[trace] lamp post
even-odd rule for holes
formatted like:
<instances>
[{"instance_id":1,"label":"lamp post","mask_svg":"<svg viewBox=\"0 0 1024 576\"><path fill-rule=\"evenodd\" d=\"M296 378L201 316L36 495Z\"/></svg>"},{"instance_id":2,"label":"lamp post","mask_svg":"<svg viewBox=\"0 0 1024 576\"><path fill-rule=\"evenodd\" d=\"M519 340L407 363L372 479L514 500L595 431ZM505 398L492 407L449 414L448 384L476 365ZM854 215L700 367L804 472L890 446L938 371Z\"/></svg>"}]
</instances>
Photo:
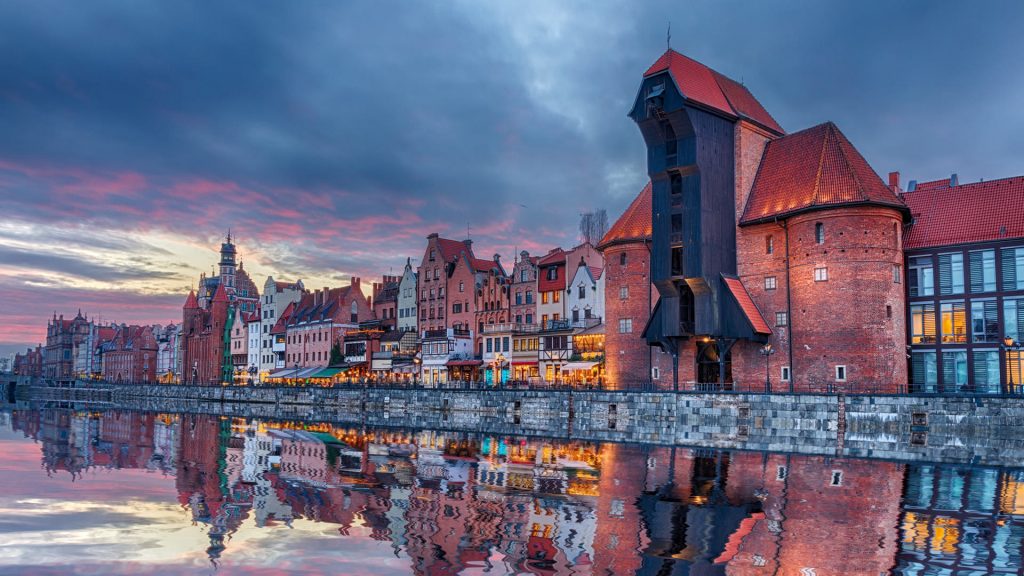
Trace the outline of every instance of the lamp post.
<instances>
[{"instance_id":1,"label":"lamp post","mask_svg":"<svg viewBox=\"0 0 1024 576\"><path fill-rule=\"evenodd\" d=\"M770 342L760 348L760 354L765 357L766 367L765 393L767 394L771 393L771 387L769 365L770 356L776 352L773 348Z\"/></svg>"},{"instance_id":2,"label":"lamp post","mask_svg":"<svg viewBox=\"0 0 1024 576\"><path fill-rule=\"evenodd\" d=\"M414 367L413 380L413 388L417 387L418 383L418 379L420 368L422 361L419 357L414 357L413 360Z\"/></svg>"},{"instance_id":3,"label":"lamp post","mask_svg":"<svg viewBox=\"0 0 1024 576\"><path fill-rule=\"evenodd\" d=\"M297 377L300 369L298 363L295 363L293 366L295 372L293 375L293 385L295 385L295 380L297 380Z\"/></svg>"},{"instance_id":4,"label":"lamp post","mask_svg":"<svg viewBox=\"0 0 1024 576\"><path fill-rule=\"evenodd\" d=\"M503 385L502 372L502 367L505 361L505 357L502 353L498 353L495 359L495 384Z\"/></svg>"},{"instance_id":5,"label":"lamp post","mask_svg":"<svg viewBox=\"0 0 1024 576\"><path fill-rule=\"evenodd\" d=\"M1005 352L1008 380L1008 393L1013 394L1017 393L1017 389L1018 385L1024 384L1024 382L1015 384L1013 378L1013 372L1010 352L1014 350L1017 354L1017 362L1018 374L1021 369L1021 364L1020 351L1022 347L1022 343L1016 341L1008 335L1004 337L1001 347Z\"/></svg>"}]
</instances>

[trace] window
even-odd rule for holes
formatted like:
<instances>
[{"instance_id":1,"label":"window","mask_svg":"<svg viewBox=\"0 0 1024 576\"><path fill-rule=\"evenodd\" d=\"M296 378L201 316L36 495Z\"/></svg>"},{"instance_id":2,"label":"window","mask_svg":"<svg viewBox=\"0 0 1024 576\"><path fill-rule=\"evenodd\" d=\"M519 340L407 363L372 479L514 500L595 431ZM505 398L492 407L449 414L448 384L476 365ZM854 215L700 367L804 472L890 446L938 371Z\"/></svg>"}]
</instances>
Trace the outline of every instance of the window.
<instances>
[{"instance_id":1,"label":"window","mask_svg":"<svg viewBox=\"0 0 1024 576\"><path fill-rule=\"evenodd\" d=\"M509 352L509 344L510 338L508 337L503 337L502 340L502 347L504 352Z\"/></svg>"},{"instance_id":2,"label":"window","mask_svg":"<svg viewBox=\"0 0 1024 576\"><path fill-rule=\"evenodd\" d=\"M429 255L429 261L435 261L435 257L436 253L434 249L431 249Z\"/></svg>"},{"instance_id":3,"label":"window","mask_svg":"<svg viewBox=\"0 0 1024 576\"><path fill-rule=\"evenodd\" d=\"M492 339L490 338L486 338L485 340L486 348L486 352L490 353L493 352L492 345Z\"/></svg>"},{"instance_id":4,"label":"window","mask_svg":"<svg viewBox=\"0 0 1024 576\"><path fill-rule=\"evenodd\" d=\"M967 376L968 372L967 367L967 352L963 350L958 351L944 351L942 357L943 391L948 392L959 392L964 390L968 386Z\"/></svg>"},{"instance_id":5,"label":"window","mask_svg":"<svg viewBox=\"0 0 1024 576\"><path fill-rule=\"evenodd\" d=\"M902 266L898 264L894 264L892 270L893 278L893 282L897 284L901 283L902 273Z\"/></svg>"},{"instance_id":6,"label":"window","mask_svg":"<svg viewBox=\"0 0 1024 576\"><path fill-rule=\"evenodd\" d=\"M660 377L660 368L658 367L652 367L651 371L651 375L653 380L658 380Z\"/></svg>"},{"instance_id":7,"label":"window","mask_svg":"<svg viewBox=\"0 0 1024 576\"><path fill-rule=\"evenodd\" d=\"M831 474L830 486L841 486L842 484L843 475L842 471L837 470L833 470Z\"/></svg>"},{"instance_id":8,"label":"window","mask_svg":"<svg viewBox=\"0 0 1024 576\"><path fill-rule=\"evenodd\" d=\"M776 327L782 327L787 326L788 317L787 312L781 311L783 312L776 312Z\"/></svg>"},{"instance_id":9,"label":"window","mask_svg":"<svg viewBox=\"0 0 1024 576\"><path fill-rule=\"evenodd\" d=\"M998 393L1000 390L1000 373L999 352L996 350L991 350L983 351L975 350L973 354L973 371L975 391L979 393Z\"/></svg>"},{"instance_id":10,"label":"window","mask_svg":"<svg viewBox=\"0 0 1024 576\"><path fill-rule=\"evenodd\" d=\"M560 301L560 297L561 291L559 290L555 290L557 291L552 292L552 299L553 303L559 303Z\"/></svg>"},{"instance_id":11,"label":"window","mask_svg":"<svg viewBox=\"0 0 1024 576\"><path fill-rule=\"evenodd\" d=\"M531 313L527 313L525 317L525 323L528 324L532 324L533 322L533 316Z\"/></svg>"},{"instance_id":12,"label":"window","mask_svg":"<svg viewBox=\"0 0 1024 576\"><path fill-rule=\"evenodd\" d=\"M943 343L966 343L967 339L966 330L966 310L965 303L961 301L959 302L947 302L941 303L941 334Z\"/></svg>"},{"instance_id":13,"label":"window","mask_svg":"<svg viewBox=\"0 0 1024 576\"><path fill-rule=\"evenodd\" d=\"M459 284L459 288L458 288L460 293L464 293L464 281L460 281Z\"/></svg>"},{"instance_id":14,"label":"window","mask_svg":"<svg viewBox=\"0 0 1024 576\"><path fill-rule=\"evenodd\" d=\"M766 276L764 279L764 286L765 290L776 290L776 276Z\"/></svg>"},{"instance_id":15,"label":"window","mask_svg":"<svg viewBox=\"0 0 1024 576\"><path fill-rule=\"evenodd\" d=\"M439 276L438 269L436 266L433 270L433 278L434 280L438 280Z\"/></svg>"},{"instance_id":16,"label":"window","mask_svg":"<svg viewBox=\"0 0 1024 576\"><path fill-rule=\"evenodd\" d=\"M452 309L453 314L457 314L462 312L462 304L460 303L457 303L453 304Z\"/></svg>"},{"instance_id":17,"label":"window","mask_svg":"<svg viewBox=\"0 0 1024 576\"><path fill-rule=\"evenodd\" d=\"M824 244L825 240L825 235L824 224L820 222L815 224L815 239L817 244Z\"/></svg>"},{"instance_id":18,"label":"window","mask_svg":"<svg viewBox=\"0 0 1024 576\"><path fill-rule=\"evenodd\" d=\"M619 319L619 333L632 333L632 319Z\"/></svg>"},{"instance_id":19,"label":"window","mask_svg":"<svg viewBox=\"0 0 1024 576\"><path fill-rule=\"evenodd\" d=\"M521 305L522 303L522 297L523 295L521 291L517 291L516 293L515 300L516 305Z\"/></svg>"},{"instance_id":20,"label":"window","mask_svg":"<svg viewBox=\"0 0 1024 576\"><path fill-rule=\"evenodd\" d=\"M526 295L526 304L533 304L534 300L533 298L533 294L531 290L527 290Z\"/></svg>"},{"instance_id":21,"label":"window","mask_svg":"<svg viewBox=\"0 0 1024 576\"><path fill-rule=\"evenodd\" d=\"M527 282L529 278L527 269L522 269L520 273L520 281L523 282Z\"/></svg>"},{"instance_id":22,"label":"window","mask_svg":"<svg viewBox=\"0 0 1024 576\"><path fill-rule=\"evenodd\" d=\"M835 376L836 380L841 382L846 381L847 377L847 373L846 366L842 365L837 365L835 368Z\"/></svg>"},{"instance_id":23,"label":"window","mask_svg":"<svg viewBox=\"0 0 1024 576\"><path fill-rule=\"evenodd\" d=\"M928 255L923 257L914 257L909 260L910 271L908 280L909 284L910 297L923 296L929 296L934 295L934 272L932 260Z\"/></svg>"},{"instance_id":24,"label":"window","mask_svg":"<svg viewBox=\"0 0 1024 576\"><path fill-rule=\"evenodd\" d=\"M814 269L814 280L817 282L828 281L828 276L827 267L818 267Z\"/></svg>"},{"instance_id":25,"label":"window","mask_svg":"<svg viewBox=\"0 0 1024 576\"><path fill-rule=\"evenodd\" d=\"M433 299L434 299L436 294L436 290L433 288L431 288L430 291L430 298Z\"/></svg>"},{"instance_id":26,"label":"window","mask_svg":"<svg viewBox=\"0 0 1024 576\"><path fill-rule=\"evenodd\" d=\"M782 366L780 373L780 380L789 382L790 378L790 366Z\"/></svg>"},{"instance_id":27,"label":"window","mask_svg":"<svg viewBox=\"0 0 1024 576\"><path fill-rule=\"evenodd\" d=\"M546 328L548 325L549 321L549 317L547 314L543 314L545 315L542 315L541 324L542 328Z\"/></svg>"},{"instance_id":28,"label":"window","mask_svg":"<svg viewBox=\"0 0 1024 576\"><path fill-rule=\"evenodd\" d=\"M581 284L578 288L578 298L581 299L585 299L586 295L586 291L585 286Z\"/></svg>"},{"instance_id":29,"label":"window","mask_svg":"<svg viewBox=\"0 0 1024 576\"><path fill-rule=\"evenodd\" d=\"M970 289L972 293L991 292L996 290L995 250L972 251L969 255Z\"/></svg>"},{"instance_id":30,"label":"window","mask_svg":"<svg viewBox=\"0 0 1024 576\"><path fill-rule=\"evenodd\" d=\"M620 254L620 256L619 261L621 266L625 266L627 262L627 254L624 252Z\"/></svg>"},{"instance_id":31,"label":"window","mask_svg":"<svg viewBox=\"0 0 1024 576\"><path fill-rule=\"evenodd\" d=\"M549 300L549 292L542 292L541 297L541 304L548 304Z\"/></svg>"},{"instance_id":32,"label":"window","mask_svg":"<svg viewBox=\"0 0 1024 576\"><path fill-rule=\"evenodd\" d=\"M1024 340L1024 298L1008 298L1004 300L1004 335L1018 341Z\"/></svg>"},{"instance_id":33,"label":"window","mask_svg":"<svg viewBox=\"0 0 1024 576\"><path fill-rule=\"evenodd\" d=\"M554 267L549 267L546 271L546 276L548 280L556 280L557 278L557 267L552 266Z\"/></svg>"},{"instance_id":34,"label":"window","mask_svg":"<svg viewBox=\"0 0 1024 576\"><path fill-rule=\"evenodd\" d=\"M767 235L765 238L766 254L770 255L773 254L774 246L773 239L773 235Z\"/></svg>"},{"instance_id":35,"label":"window","mask_svg":"<svg viewBox=\"0 0 1024 576\"><path fill-rule=\"evenodd\" d=\"M998 318L998 309L996 300L971 301L971 320L972 342L977 343L983 343L987 342L998 343L1002 340L999 333Z\"/></svg>"},{"instance_id":36,"label":"window","mask_svg":"<svg viewBox=\"0 0 1024 576\"><path fill-rule=\"evenodd\" d=\"M624 300L628 299L629 295L629 287L627 286L621 286L619 290L619 299Z\"/></svg>"},{"instance_id":37,"label":"window","mask_svg":"<svg viewBox=\"0 0 1024 576\"><path fill-rule=\"evenodd\" d=\"M777 469L776 479L781 481L786 479L788 474L787 466L778 466Z\"/></svg>"},{"instance_id":38,"label":"window","mask_svg":"<svg viewBox=\"0 0 1024 576\"><path fill-rule=\"evenodd\" d=\"M939 271L939 291L940 295L961 294L964 292L964 278L963 257L963 253L952 253L938 255Z\"/></svg>"}]
</instances>

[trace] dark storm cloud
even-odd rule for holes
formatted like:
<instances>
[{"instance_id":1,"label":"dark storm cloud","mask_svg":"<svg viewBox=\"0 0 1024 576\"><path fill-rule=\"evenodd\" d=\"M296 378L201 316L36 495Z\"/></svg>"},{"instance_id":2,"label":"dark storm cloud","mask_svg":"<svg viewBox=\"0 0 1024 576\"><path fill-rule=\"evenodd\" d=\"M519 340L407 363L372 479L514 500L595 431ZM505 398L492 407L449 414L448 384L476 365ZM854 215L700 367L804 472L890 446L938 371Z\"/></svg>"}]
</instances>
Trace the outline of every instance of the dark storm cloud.
<instances>
[{"instance_id":1,"label":"dark storm cloud","mask_svg":"<svg viewBox=\"0 0 1024 576\"><path fill-rule=\"evenodd\" d=\"M402 266L433 230L462 238L468 227L482 255L525 247L535 252L574 241L577 213L606 206L613 220L644 184L646 155L640 136L627 116L643 71L664 51L666 26L672 21L672 46L746 84L787 130L794 131L832 119L878 171L901 170L905 179L934 179L958 172L962 181L1024 174L1024 116L1018 104L1024 92L1019 59L1024 50L1024 7L1021 3L740 1L442 3L438 2L135 2L108 0L72 3L45 1L0 4L0 211L11 221L117 229L168 231L209 246L229 226L239 234L246 257L291 277L373 276ZM197 272L210 263L191 262Z\"/></svg>"}]
</instances>

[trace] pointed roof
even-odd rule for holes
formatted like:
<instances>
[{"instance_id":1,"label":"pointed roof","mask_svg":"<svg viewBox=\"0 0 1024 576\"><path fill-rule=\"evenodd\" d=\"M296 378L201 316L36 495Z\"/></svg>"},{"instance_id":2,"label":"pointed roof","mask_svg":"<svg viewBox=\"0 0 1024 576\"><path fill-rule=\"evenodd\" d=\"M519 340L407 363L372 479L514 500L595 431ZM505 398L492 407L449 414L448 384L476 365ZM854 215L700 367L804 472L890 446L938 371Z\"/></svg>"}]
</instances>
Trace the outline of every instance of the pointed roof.
<instances>
[{"instance_id":1,"label":"pointed roof","mask_svg":"<svg viewBox=\"0 0 1024 576\"><path fill-rule=\"evenodd\" d=\"M833 122L827 122L768 142L750 193L740 224L745 225L765 222L809 211L852 205L881 205L894 207L908 215L906 205L881 179Z\"/></svg>"},{"instance_id":2,"label":"pointed roof","mask_svg":"<svg viewBox=\"0 0 1024 576\"><path fill-rule=\"evenodd\" d=\"M772 331L761 313L743 284L738 278L722 276L729 292L733 297L743 313L748 323L755 333L765 335L770 335Z\"/></svg>"},{"instance_id":3,"label":"pointed roof","mask_svg":"<svg viewBox=\"0 0 1024 576\"><path fill-rule=\"evenodd\" d=\"M450 262L457 258L462 251L466 251L473 258L472 246L464 241L451 240L446 238L438 237L436 240L438 249L440 250L442 258L445 262Z\"/></svg>"},{"instance_id":4,"label":"pointed roof","mask_svg":"<svg viewBox=\"0 0 1024 576\"><path fill-rule=\"evenodd\" d=\"M731 116L751 121L780 135L786 133L781 127L745 86L694 60L669 48L644 74L645 78L663 72L668 71L680 93L687 99Z\"/></svg>"},{"instance_id":5,"label":"pointed roof","mask_svg":"<svg viewBox=\"0 0 1024 576\"><path fill-rule=\"evenodd\" d=\"M225 288L223 284L219 284L212 300L212 302L230 302Z\"/></svg>"},{"instance_id":6,"label":"pointed roof","mask_svg":"<svg viewBox=\"0 0 1024 576\"><path fill-rule=\"evenodd\" d=\"M199 307L195 292L191 289L190 291L185 304L184 305L184 309L194 309Z\"/></svg>"},{"instance_id":7,"label":"pointed roof","mask_svg":"<svg viewBox=\"0 0 1024 576\"><path fill-rule=\"evenodd\" d=\"M649 181L613 225L598 244L597 249L602 251L611 245L644 241L650 239L652 234L652 189Z\"/></svg>"}]
</instances>

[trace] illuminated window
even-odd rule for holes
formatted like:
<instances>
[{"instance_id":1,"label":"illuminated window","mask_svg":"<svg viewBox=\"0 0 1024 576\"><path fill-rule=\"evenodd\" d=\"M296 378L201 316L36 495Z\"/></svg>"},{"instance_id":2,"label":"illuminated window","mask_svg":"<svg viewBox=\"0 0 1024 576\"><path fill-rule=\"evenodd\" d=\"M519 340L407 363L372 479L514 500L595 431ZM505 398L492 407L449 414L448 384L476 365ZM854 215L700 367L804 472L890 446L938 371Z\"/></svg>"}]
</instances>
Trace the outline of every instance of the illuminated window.
<instances>
[{"instance_id":1,"label":"illuminated window","mask_svg":"<svg viewBox=\"0 0 1024 576\"><path fill-rule=\"evenodd\" d=\"M557 291L552 292L552 299L553 303L559 303L560 301L560 297L561 291L559 290L555 290Z\"/></svg>"},{"instance_id":2,"label":"illuminated window","mask_svg":"<svg viewBox=\"0 0 1024 576\"><path fill-rule=\"evenodd\" d=\"M943 343L967 343L966 309L964 301L959 302L947 302L941 303L941 334Z\"/></svg>"},{"instance_id":3,"label":"illuminated window","mask_svg":"<svg viewBox=\"0 0 1024 576\"><path fill-rule=\"evenodd\" d=\"M541 304L548 304L549 300L549 292L546 292L546 291L541 293Z\"/></svg>"},{"instance_id":4,"label":"illuminated window","mask_svg":"<svg viewBox=\"0 0 1024 576\"><path fill-rule=\"evenodd\" d=\"M910 306L911 314L911 344L935 343L936 339L935 308L933 304L919 304Z\"/></svg>"}]
</instances>

